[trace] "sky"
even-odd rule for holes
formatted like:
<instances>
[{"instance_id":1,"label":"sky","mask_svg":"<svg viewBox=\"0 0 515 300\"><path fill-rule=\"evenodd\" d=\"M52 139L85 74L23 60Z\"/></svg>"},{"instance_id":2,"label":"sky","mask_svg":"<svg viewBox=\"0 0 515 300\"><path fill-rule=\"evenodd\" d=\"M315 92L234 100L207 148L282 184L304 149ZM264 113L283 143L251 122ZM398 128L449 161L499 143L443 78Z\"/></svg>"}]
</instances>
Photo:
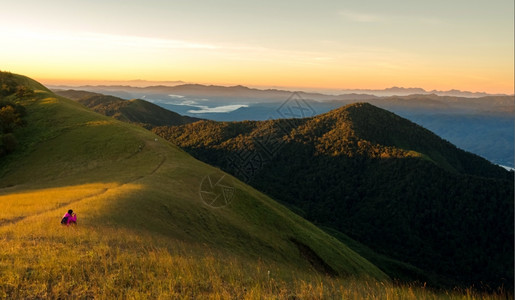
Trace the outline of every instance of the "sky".
<instances>
[{"instance_id":1,"label":"sky","mask_svg":"<svg viewBox=\"0 0 515 300\"><path fill-rule=\"evenodd\" d=\"M400 1L396 0L338 1L275 1L141 0L18 0L2 2L0 13L0 70L23 74L46 83L67 83L92 81L119 80L181 81L207 84L336 89L380 89L395 86L442 90L454 89L514 94L514 0Z\"/></svg>"}]
</instances>

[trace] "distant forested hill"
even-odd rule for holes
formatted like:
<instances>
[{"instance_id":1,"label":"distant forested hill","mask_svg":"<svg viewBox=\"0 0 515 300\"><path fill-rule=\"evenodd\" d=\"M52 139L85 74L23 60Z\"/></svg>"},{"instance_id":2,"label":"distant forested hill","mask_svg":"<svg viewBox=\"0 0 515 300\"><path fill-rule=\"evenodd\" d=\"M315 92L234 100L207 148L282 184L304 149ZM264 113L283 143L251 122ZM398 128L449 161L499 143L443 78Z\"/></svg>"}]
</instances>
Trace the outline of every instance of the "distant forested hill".
<instances>
[{"instance_id":1,"label":"distant forested hill","mask_svg":"<svg viewBox=\"0 0 515 300\"><path fill-rule=\"evenodd\" d=\"M183 116L142 99L125 100L117 97L84 91L67 90L65 91L56 91L56 94L74 100L99 113L113 117L119 120L140 124L148 128L156 126L166 126L187 124L201 120L193 117Z\"/></svg>"}]
</instances>

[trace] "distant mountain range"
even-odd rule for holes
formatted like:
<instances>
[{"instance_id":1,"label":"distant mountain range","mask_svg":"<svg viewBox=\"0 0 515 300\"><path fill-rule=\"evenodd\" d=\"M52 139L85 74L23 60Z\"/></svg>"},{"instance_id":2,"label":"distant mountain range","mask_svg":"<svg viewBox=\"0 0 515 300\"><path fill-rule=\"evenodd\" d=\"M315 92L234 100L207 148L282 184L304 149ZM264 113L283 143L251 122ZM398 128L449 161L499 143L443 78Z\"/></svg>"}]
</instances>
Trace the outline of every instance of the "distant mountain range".
<instances>
[{"instance_id":1,"label":"distant mountain range","mask_svg":"<svg viewBox=\"0 0 515 300\"><path fill-rule=\"evenodd\" d=\"M240 85L227 87L223 86L192 84L181 84L183 85L169 86L162 85L160 86L140 87L115 85L81 86L76 87L64 86L50 86L52 90L72 89L89 91L121 97L127 99L139 98L160 99L164 96L168 96L172 99L177 97L188 97L201 99L222 100L239 100L245 102L274 102L284 100L291 96L292 92L290 91L274 89L268 89L264 90L245 87ZM302 98L320 101L329 100L344 100L359 97L365 99L376 97L372 95L328 95L319 93L297 92Z\"/></svg>"},{"instance_id":2,"label":"distant mountain range","mask_svg":"<svg viewBox=\"0 0 515 300\"><path fill-rule=\"evenodd\" d=\"M226 122L202 121L186 125L154 128L154 132L183 148L197 158L223 169L287 205L299 214L316 223L344 233L382 254L424 270L423 281L469 284L511 285L513 281L513 174L477 156L459 149L427 130L394 114L369 104L362 103L349 105L324 114L308 118L261 121ZM402 268L390 261L367 257L393 278L416 276L411 268Z\"/></svg>"},{"instance_id":3,"label":"distant mountain range","mask_svg":"<svg viewBox=\"0 0 515 300\"><path fill-rule=\"evenodd\" d=\"M172 81L154 81L138 79L133 80L66 80L67 83L65 84L61 82L57 83L53 80L43 80L42 83L49 87L54 86L91 86L103 85L116 86L123 86L142 87L155 86L160 85L173 86L182 84L186 84L186 82L180 80Z\"/></svg>"},{"instance_id":4,"label":"distant mountain range","mask_svg":"<svg viewBox=\"0 0 515 300\"><path fill-rule=\"evenodd\" d=\"M131 91L137 94L144 92L148 94L158 94L175 93L186 96L233 97L240 97L244 94L245 98L272 99L280 100L291 94L292 91L281 89L259 89L246 87L241 85L233 86L206 85L196 84L185 84L181 81L166 81L156 82L140 80L122 82L109 82L112 84L90 85L55 85L49 84L48 87L52 89L68 89L91 90L102 92L124 92ZM344 100L351 96L356 97L379 96L406 96L416 94L433 94L441 96L468 97L473 98L489 96L501 96L505 94L491 94L483 92L478 92L462 91L453 89L446 91L435 90L427 91L421 88L392 87L383 89L345 89L338 93L333 95L324 93L297 91L301 96L307 99L318 100Z\"/></svg>"},{"instance_id":5,"label":"distant mountain range","mask_svg":"<svg viewBox=\"0 0 515 300\"><path fill-rule=\"evenodd\" d=\"M482 156L498 164L514 167L515 135L513 124L513 116L515 112L515 96L488 96L471 98L450 96L441 96L434 94L421 94L405 96L376 96L368 94L342 94L338 96L303 92L293 93L289 91L273 89L269 90L252 89L242 86L227 87L186 84L175 86L156 86L143 88L126 86L87 86L82 88L95 92L127 99L143 99L184 116L222 121L265 120L286 117L278 111L287 103L307 108L310 112L304 116L311 116L324 113L350 103L366 102L391 111L427 128L461 148ZM423 92L419 89L391 88L390 91ZM355 90L355 92L363 92L367 90Z\"/></svg>"},{"instance_id":6,"label":"distant mountain range","mask_svg":"<svg viewBox=\"0 0 515 300\"><path fill-rule=\"evenodd\" d=\"M427 91L421 88L415 88L393 87L390 88L382 89L348 89L342 90L345 94L349 93L366 94L370 94L378 96L406 96L416 94L433 94L441 96L468 97L475 98L479 97L492 96L501 96L505 94L491 94L483 92L476 92L464 91L453 89L445 91L435 90Z\"/></svg>"}]
</instances>

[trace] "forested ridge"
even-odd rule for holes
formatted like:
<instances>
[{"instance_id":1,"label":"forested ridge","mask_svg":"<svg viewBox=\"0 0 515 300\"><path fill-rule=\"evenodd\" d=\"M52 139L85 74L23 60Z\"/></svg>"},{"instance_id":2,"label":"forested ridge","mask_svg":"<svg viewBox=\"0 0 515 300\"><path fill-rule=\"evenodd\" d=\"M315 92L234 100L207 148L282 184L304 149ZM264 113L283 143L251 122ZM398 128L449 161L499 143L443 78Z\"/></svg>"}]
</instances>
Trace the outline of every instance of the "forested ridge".
<instances>
[{"instance_id":1,"label":"forested ridge","mask_svg":"<svg viewBox=\"0 0 515 300\"><path fill-rule=\"evenodd\" d=\"M153 131L178 145L199 159L224 169L289 206L295 211L313 222L339 230L381 254L409 263L431 274L436 274L435 281L469 285L512 286L513 278L513 174L473 154L461 150L427 130L394 114L365 103L346 106L312 118L275 120L256 122L223 122L203 121L176 127L156 127Z\"/></svg>"}]
</instances>

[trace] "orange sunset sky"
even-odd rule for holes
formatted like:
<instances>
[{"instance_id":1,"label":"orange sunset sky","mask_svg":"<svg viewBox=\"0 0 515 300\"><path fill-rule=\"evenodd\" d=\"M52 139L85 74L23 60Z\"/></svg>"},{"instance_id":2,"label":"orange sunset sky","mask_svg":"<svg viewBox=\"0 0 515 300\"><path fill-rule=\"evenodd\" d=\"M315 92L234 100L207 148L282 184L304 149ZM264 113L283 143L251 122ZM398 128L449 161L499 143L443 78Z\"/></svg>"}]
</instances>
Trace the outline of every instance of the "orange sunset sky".
<instances>
[{"instance_id":1,"label":"orange sunset sky","mask_svg":"<svg viewBox=\"0 0 515 300\"><path fill-rule=\"evenodd\" d=\"M478 1L378 1L170 1L156 0L136 1L92 0L86 1L70 0L22 1L3 2L0 12L0 70L23 74L46 83L76 84L93 82L140 79L155 81L181 81L209 84L337 89L379 89L396 86L443 90L454 89L514 94L514 0Z\"/></svg>"}]
</instances>

